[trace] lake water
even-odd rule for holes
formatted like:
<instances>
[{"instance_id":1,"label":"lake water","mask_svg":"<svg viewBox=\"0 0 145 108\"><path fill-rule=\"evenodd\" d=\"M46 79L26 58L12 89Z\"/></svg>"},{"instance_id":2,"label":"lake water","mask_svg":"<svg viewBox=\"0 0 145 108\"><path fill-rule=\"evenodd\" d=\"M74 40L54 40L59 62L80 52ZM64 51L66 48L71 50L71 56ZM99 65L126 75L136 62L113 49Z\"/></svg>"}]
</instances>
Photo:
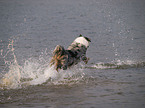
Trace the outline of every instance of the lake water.
<instances>
[{"instance_id":1,"label":"lake water","mask_svg":"<svg viewBox=\"0 0 145 108\"><path fill-rule=\"evenodd\" d=\"M5 108L26 108L30 107L39 108L96 108L145 108L145 11L145 1L139 0L117 0L119 1L113 0L1 0L0 3L0 107ZM89 48L88 47L87 56L91 59L87 64L81 63L65 71L61 70L59 73L49 66L50 59L52 55L52 52L56 45L63 45L66 49L79 34L89 37L92 41Z\"/></svg>"}]
</instances>

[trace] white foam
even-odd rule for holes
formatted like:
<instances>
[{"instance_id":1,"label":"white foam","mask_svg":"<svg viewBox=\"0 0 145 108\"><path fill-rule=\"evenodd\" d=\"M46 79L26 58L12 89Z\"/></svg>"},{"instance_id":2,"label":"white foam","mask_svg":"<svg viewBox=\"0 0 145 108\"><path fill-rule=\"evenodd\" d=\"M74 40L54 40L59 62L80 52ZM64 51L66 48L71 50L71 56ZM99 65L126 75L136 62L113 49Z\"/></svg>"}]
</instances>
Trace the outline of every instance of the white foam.
<instances>
[{"instance_id":1,"label":"white foam","mask_svg":"<svg viewBox=\"0 0 145 108\"><path fill-rule=\"evenodd\" d=\"M10 66L12 68L9 68L9 72L4 75L5 77L5 82L3 82L3 85L8 88L14 88L12 89L18 88L22 86L36 85L40 85L44 83L48 83L46 82L49 81L52 83L57 84L55 85L60 84L61 81L65 81L66 79L71 77L75 75L82 74L82 69L80 69L76 66L73 67L73 68L66 70L61 70L58 72L55 70L53 66L51 67L49 67L48 63L44 64L36 60L29 59L31 60L26 60L23 66L22 65L20 70L19 67L21 67L15 64L14 64ZM18 71L20 76L17 75ZM20 78L21 76L21 80Z\"/></svg>"}]
</instances>

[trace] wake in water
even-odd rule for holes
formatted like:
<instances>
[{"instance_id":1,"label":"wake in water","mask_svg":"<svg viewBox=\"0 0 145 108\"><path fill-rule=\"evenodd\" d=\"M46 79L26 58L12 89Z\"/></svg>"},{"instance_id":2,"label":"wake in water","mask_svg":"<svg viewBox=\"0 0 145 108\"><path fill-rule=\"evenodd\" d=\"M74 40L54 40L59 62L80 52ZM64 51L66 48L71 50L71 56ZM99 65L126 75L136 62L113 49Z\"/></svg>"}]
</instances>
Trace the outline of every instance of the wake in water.
<instances>
[{"instance_id":1,"label":"wake in water","mask_svg":"<svg viewBox=\"0 0 145 108\"><path fill-rule=\"evenodd\" d=\"M63 82L67 80L68 79L72 78L72 80L76 80L84 75L83 70L82 68L77 68L79 67L75 66L71 69L69 70L62 70L59 72L55 71L53 67L49 67L49 58L48 54L47 56L48 60L45 59L45 57L46 55L40 55L38 59L31 58L25 61L23 65L24 66L21 66L18 64L16 56L14 52L14 48L13 46L14 42L15 41L11 40L8 46L8 51L6 55L4 56L3 57L4 60L6 65L8 65L9 71L3 75L3 76L0 80L0 88L12 89L19 88L31 85L39 85L45 83L50 82L54 84L58 84L62 81ZM7 61L6 58L8 53L11 53L12 57L11 56L12 60L11 61ZM2 51L1 54L2 56Z\"/></svg>"},{"instance_id":2,"label":"wake in water","mask_svg":"<svg viewBox=\"0 0 145 108\"><path fill-rule=\"evenodd\" d=\"M85 68L98 69L121 69L136 68L140 68L145 66L145 62L137 62L130 60L120 61L122 60L116 60L118 61L114 61L107 63L102 63L102 62L94 64L91 66Z\"/></svg>"}]
</instances>

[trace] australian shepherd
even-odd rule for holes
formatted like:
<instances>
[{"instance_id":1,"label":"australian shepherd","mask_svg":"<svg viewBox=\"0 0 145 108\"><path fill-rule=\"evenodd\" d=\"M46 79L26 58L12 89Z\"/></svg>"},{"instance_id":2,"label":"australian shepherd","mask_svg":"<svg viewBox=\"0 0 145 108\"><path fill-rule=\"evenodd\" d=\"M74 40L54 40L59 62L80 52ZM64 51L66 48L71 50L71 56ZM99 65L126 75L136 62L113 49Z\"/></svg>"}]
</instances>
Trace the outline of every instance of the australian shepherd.
<instances>
[{"instance_id":1,"label":"australian shepherd","mask_svg":"<svg viewBox=\"0 0 145 108\"><path fill-rule=\"evenodd\" d=\"M71 66L76 64L82 60L83 61L87 64L87 63L89 59L89 58L86 57L86 53L88 46L89 48L89 44L91 41L89 38L85 37L84 38L81 34L80 36L76 38L73 42L68 48L69 49L64 49L64 47L60 45L57 45L54 50L53 53L53 55L50 62L50 66L54 65L54 67L56 70L57 72L60 69L66 70L67 68L71 67Z\"/></svg>"}]
</instances>

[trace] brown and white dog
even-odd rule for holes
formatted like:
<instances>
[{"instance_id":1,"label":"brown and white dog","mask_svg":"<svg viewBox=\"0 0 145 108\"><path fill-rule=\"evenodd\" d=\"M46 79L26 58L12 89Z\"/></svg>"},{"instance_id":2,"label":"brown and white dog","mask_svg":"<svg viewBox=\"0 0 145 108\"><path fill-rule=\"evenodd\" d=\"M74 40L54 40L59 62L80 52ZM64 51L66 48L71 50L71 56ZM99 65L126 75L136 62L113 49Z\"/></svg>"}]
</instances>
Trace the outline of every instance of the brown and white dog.
<instances>
[{"instance_id":1,"label":"brown and white dog","mask_svg":"<svg viewBox=\"0 0 145 108\"><path fill-rule=\"evenodd\" d=\"M53 53L53 57L52 57L50 62L50 66L54 65L55 69L58 71L60 69L61 69L65 70L71 66L76 64L82 60L83 61L87 64L87 63L89 59L89 58L86 57L86 53L88 46L89 48L89 44L91 41L89 38L85 37L84 38L81 34L79 37L75 39L73 43L69 46L67 50L65 50L63 46L57 45L54 50Z\"/></svg>"}]
</instances>

